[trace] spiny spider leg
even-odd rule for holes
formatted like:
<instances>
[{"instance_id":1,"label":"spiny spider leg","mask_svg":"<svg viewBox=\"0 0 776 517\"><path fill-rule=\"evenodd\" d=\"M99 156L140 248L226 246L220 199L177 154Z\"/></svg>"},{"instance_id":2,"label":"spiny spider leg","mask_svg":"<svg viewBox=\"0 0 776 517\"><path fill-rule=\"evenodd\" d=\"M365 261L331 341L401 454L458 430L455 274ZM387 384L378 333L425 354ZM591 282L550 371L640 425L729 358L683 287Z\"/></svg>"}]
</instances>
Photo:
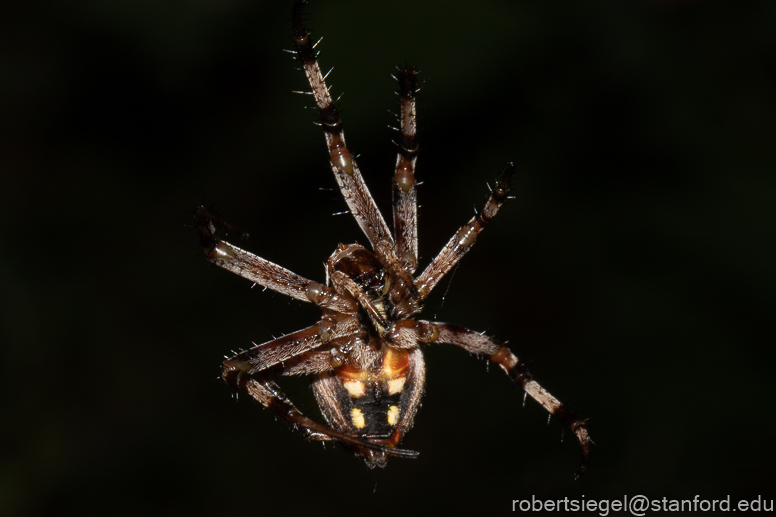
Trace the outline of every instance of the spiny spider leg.
<instances>
[{"instance_id":1,"label":"spiny spider leg","mask_svg":"<svg viewBox=\"0 0 776 517\"><path fill-rule=\"evenodd\" d=\"M263 343L227 359L223 365L224 375L236 369L249 374L258 373L321 346L329 341L359 333L360 325L356 317L338 314L325 316L319 323L268 342Z\"/></svg>"},{"instance_id":2,"label":"spiny spider leg","mask_svg":"<svg viewBox=\"0 0 776 517\"><path fill-rule=\"evenodd\" d=\"M200 237L200 241L209 261L258 284L301 301L314 303L321 307L347 314L356 314L358 310L357 301L345 294L339 294L332 288L307 279L296 274L289 270L221 240L217 237L216 224L225 227L226 223L200 206L194 214Z\"/></svg>"},{"instance_id":3,"label":"spiny spider leg","mask_svg":"<svg viewBox=\"0 0 776 517\"><path fill-rule=\"evenodd\" d=\"M587 469L589 464L592 442L589 437L585 421L581 419L538 384L517 357L506 346L489 336L461 327L444 323L428 322L419 320L418 323L431 325L437 330L438 336L434 342L439 343L456 345L471 353L486 357L491 361L498 364L523 390L546 409L551 415L555 417L576 436L581 446L583 455L581 464L576 477L581 476Z\"/></svg>"},{"instance_id":4,"label":"spiny spider leg","mask_svg":"<svg viewBox=\"0 0 776 517\"><path fill-rule=\"evenodd\" d=\"M229 369L224 367L223 379L234 388L246 391L256 400L264 406L271 410L295 428L299 430L309 439L317 441L339 441L355 449L364 449L377 451L392 456L411 458L417 457L418 453L414 451L394 448L346 435L312 420L299 411L274 382L267 380L259 381L248 374L237 369Z\"/></svg>"},{"instance_id":5,"label":"spiny spider leg","mask_svg":"<svg viewBox=\"0 0 776 517\"><path fill-rule=\"evenodd\" d=\"M406 268L412 273L416 270L418 261L417 218L417 199L415 171L418 149L416 121L416 72L414 68L407 66L398 69L396 79L399 85L399 93L401 102L400 121L401 138L398 143L398 152L395 171L393 179L393 210L394 230L396 242L396 253Z\"/></svg>"},{"instance_id":6,"label":"spiny spider leg","mask_svg":"<svg viewBox=\"0 0 776 517\"><path fill-rule=\"evenodd\" d=\"M462 226L416 280L415 284L418 290L420 300L424 300L437 284L458 262L474 243L478 235L496 214L507 198L510 188L510 182L515 170L514 164L510 162L499 177L482 212L475 215L466 225Z\"/></svg>"},{"instance_id":7,"label":"spiny spider leg","mask_svg":"<svg viewBox=\"0 0 776 517\"><path fill-rule=\"evenodd\" d=\"M331 166L340 189L351 212L373 247L381 240L386 240L392 243L393 239L386 223L367 187L352 155L346 146L340 117L320 69L309 33L302 24L301 13L305 0L296 0L293 11L293 40L296 47L296 58L301 62L320 113L322 126L330 156Z\"/></svg>"}]
</instances>

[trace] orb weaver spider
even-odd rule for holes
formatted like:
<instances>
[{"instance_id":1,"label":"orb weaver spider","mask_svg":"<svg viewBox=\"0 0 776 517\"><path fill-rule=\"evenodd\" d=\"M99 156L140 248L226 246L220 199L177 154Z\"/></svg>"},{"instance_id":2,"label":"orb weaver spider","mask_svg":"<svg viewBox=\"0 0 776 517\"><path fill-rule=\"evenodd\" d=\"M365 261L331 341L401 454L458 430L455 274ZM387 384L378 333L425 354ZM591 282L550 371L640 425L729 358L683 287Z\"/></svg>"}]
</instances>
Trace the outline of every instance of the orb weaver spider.
<instances>
[{"instance_id":1,"label":"orb weaver spider","mask_svg":"<svg viewBox=\"0 0 776 517\"><path fill-rule=\"evenodd\" d=\"M218 238L218 229L237 230L202 206L194 214L200 239L208 260L259 285L299 300L317 305L322 311L322 319L313 325L234 355L223 362L222 377L229 386L247 393L312 440L341 442L363 459L370 468L385 466L389 457L415 458L419 453L397 447L414 422L425 384L425 365L420 344L452 344L498 365L513 381L575 435L584 453L578 475L587 469L592 444L585 423L537 383L510 349L489 336L452 324L415 319L424 300L470 248L507 199L515 166L510 162L498 178L482 211L461 227L419 275L413 276L418 266L417 205L415 170L418 153L416 130L416 70L409 65L398 69L397 77L400 99L400 136L393 180L393 233L388 226L371 195L345 139L341 120L317 60L316 51L302 20L303 0L296 0L293 11L294 56L301 63L318 109L333 173L349 209L370 243L371 250L359 244L339 245L326 262L326 284L314 282ZM275 382L276 376L311 376L313 393L328 425L319 424L299 411Z\"/></svg>"}]
</instances>

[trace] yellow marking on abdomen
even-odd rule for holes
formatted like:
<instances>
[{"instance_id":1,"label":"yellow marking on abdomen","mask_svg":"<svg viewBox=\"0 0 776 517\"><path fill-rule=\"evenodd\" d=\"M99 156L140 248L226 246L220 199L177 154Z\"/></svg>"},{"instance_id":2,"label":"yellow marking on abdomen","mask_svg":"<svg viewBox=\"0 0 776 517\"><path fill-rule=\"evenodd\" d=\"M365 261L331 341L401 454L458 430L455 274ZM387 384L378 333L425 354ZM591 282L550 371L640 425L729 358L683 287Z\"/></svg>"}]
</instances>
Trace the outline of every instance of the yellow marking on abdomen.
<instances>
[{"instance_id":1,"label":"yellow marking on abdomen","mask_svg":"<svg viewBox=\"0 0 776 517\"><path fill-rule=\"evenodd\" d=\"M359 429L363 428L365 425L365 418L361 410L357 408L353 408L351 412L351 416L352 422L355 427Z\"/></svg>"},{"instance_id":2,"label":"yellow marking on abdomen","mask_svg":"<svg viewBox=\"0 0 776 517\"><path fill-rule=\"evenodd\" d=\"M364 396L366 392L365 386L363 382L355 380L348 380L343 382L343 386L348 392L352 398L358 398Z\"/></svg>"},{"instance_id":3,"label":"yellow marking on abdomen","mask_svg":"<svg viewBox=\"0 0 776 517\"><path fill-rule=\"evenodd\" d=\"M388 394L393 395L401 392L403 388L407 378L403 376L392 379L388 381Z\"/></svg>"},{"instance_id":4,"label":"yellow marking on abdomen","mask_svg":"<svg viewBox=\"0 0 776 517\"><path fill-rule=\"evenodd\" d=\"M400 411L398 406L392 405L394 406L390 406L387 415L387 420L390 425L395 425L398 421Z\"/></svg>"}]
</instances>

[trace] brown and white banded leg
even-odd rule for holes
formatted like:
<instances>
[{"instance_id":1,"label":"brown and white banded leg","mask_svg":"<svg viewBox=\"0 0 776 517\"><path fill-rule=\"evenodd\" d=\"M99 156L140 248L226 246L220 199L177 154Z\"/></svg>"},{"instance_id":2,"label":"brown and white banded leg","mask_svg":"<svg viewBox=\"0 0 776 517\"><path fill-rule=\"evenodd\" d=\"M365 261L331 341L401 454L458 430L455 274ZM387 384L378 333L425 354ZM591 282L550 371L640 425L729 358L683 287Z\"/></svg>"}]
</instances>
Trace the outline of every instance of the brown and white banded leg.
<instances>
[{"instance_id":1,"label":"brown and white banded leg","mask_svg":"<svg viewBox=\"0 0 776 517\"><path fill-rule=\"evenodd\" d=\"M578 417L570 410L538 384L517 357L505 346L496 340L490 337L465 328L444 323L435 323L419 321L433 326L438 331L438 336L434 342L452 344L460 347L471 353L486 357L491 361L498 364L524 391L545 408L551 415L555 417L576 436L581 446L583 454L582 462L577 474L577 478L587 470L590 459L592 442L589 436L585 422Z\"/></svg>"},{"instance_id":2,"label":"brown and white banded leg","mask_svg":"<svg viewBox=\"0 0 776 517\"><path fill-rule=\"evenodd\" d=\"M400 108L400 129L401 135L398 145L398 153L393 181L393 215L396 244L396 253L406 269L413 273L417 267L418 257L417 224L417 200L415 171L418 149L416 119L416 70L411 67L400 67L395 78L399 84Z\"/></svg>"},{"instance_id":3,"label":"brown and white banded leg","mask_svg":"<svg viewBox=\"0 0 776 517\"><path fill-rule=\"evenodd\" d=\"M306 1L296 0L293 12L293 39L296 49L296 58L301 62L320 113L322 126L330 155L331 166L340 189L351 212L373 247L381 240L393 240L387 225L364 181L352 154L346 146L340 117L320 69L310 37L301 20L301 10Z\"/></svg>"},{"instance_id":4,"label":"brown and white banded leg","mask_svg":"<svg viewBox=\"0 0 776 517\"><path fill-rule=\"evenodd\" d=\"M199 232L201 244L209 261L257 284L301 301L314 303L324 309L329 309L342 313L354 315L358 312L358 303L349 296L339 294L332 288L302 277L289 270L221 240L217 236L216 225L231 227L219 217L200 207L194 215Z\"/></svg>"},{"instance_id":5,"label":"brown and white banded leg","mask_svg":"<svg viewBox=\"0 0 776 517\"><path fill-rule=\"evenodd\" d=\"M462 226L423 272L415 281L419 294L420 300L424 300L437 284L458 262L474 243L478 235L496 214L507 198L510 188L510 182L514 172L514 164L510 162L499 177L482 212L475 215L466 225Z\"/></svg>"},{"instance_id":6,"label":"brown and white banded leg","mask_svg":"<svg viewBox=\"0 0 776 517\"><path fill-rule=\"evenodd\" d=\"M268 342L256 346L227 359L223 364L224 372L237 370L250 374L259 373L307 352L317 348L336 339L355 335L361 331L358 319L354 317L340 314L336 314L323 317L319 323Z\"/></svg>"}]
</instances>

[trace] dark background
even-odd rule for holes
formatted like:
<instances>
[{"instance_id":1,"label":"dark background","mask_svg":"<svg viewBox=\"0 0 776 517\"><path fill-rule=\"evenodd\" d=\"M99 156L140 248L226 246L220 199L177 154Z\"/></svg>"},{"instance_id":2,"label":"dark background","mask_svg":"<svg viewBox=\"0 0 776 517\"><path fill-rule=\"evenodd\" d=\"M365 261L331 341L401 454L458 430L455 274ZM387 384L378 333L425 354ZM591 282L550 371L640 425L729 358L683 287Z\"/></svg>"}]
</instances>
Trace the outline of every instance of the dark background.
<instances>
[{"instance_id":1,"label":"dark background","mask_svg":"<svg viewBox=\"0 0 776 517\"><path fill-rule=\"evenodd\" d=\"M507 340L545 387L588 420L597 447L590 474L574 482L579 450L532 400L521 410L522 395L501 372L449 345L427 346L428 384L423 406L403 446L421 452L418 461L393 460L384 471L371 471L340 447L306 442L245 396L236 404L219 375L223 355L313 323L319 312L205 263L190 222L196 205L215 203L229 220L253 235L243 246L310 279L323 280L323 263L339 242L366 241L345 209L328 166L323 139L307 98L290 93L306 86L289 54L291 2L244 0L185 2L85 0L54 4L27 2L23 11L6 4L0 50L0 176L4 226L0 257L1 396L0 515L265 515L273 512L363 515L400 515L432 511L508 513L513 499L580 497L598 499L640 494L663 498L776 498L773 396L776 223L776 2L758 1L417 2L315 1L308 11L315 36L323 36L321 61L341 102L348 141L380 206L389 214L395 117L393 66L410 63L420 68L420 243L422 267L487 197L487 186L510 159L518 164L514 195L457 270L428 301L423 316L466 326ZM302 408L319 417L304 379L284 384Z\"/></svg>"}]
</instances>

